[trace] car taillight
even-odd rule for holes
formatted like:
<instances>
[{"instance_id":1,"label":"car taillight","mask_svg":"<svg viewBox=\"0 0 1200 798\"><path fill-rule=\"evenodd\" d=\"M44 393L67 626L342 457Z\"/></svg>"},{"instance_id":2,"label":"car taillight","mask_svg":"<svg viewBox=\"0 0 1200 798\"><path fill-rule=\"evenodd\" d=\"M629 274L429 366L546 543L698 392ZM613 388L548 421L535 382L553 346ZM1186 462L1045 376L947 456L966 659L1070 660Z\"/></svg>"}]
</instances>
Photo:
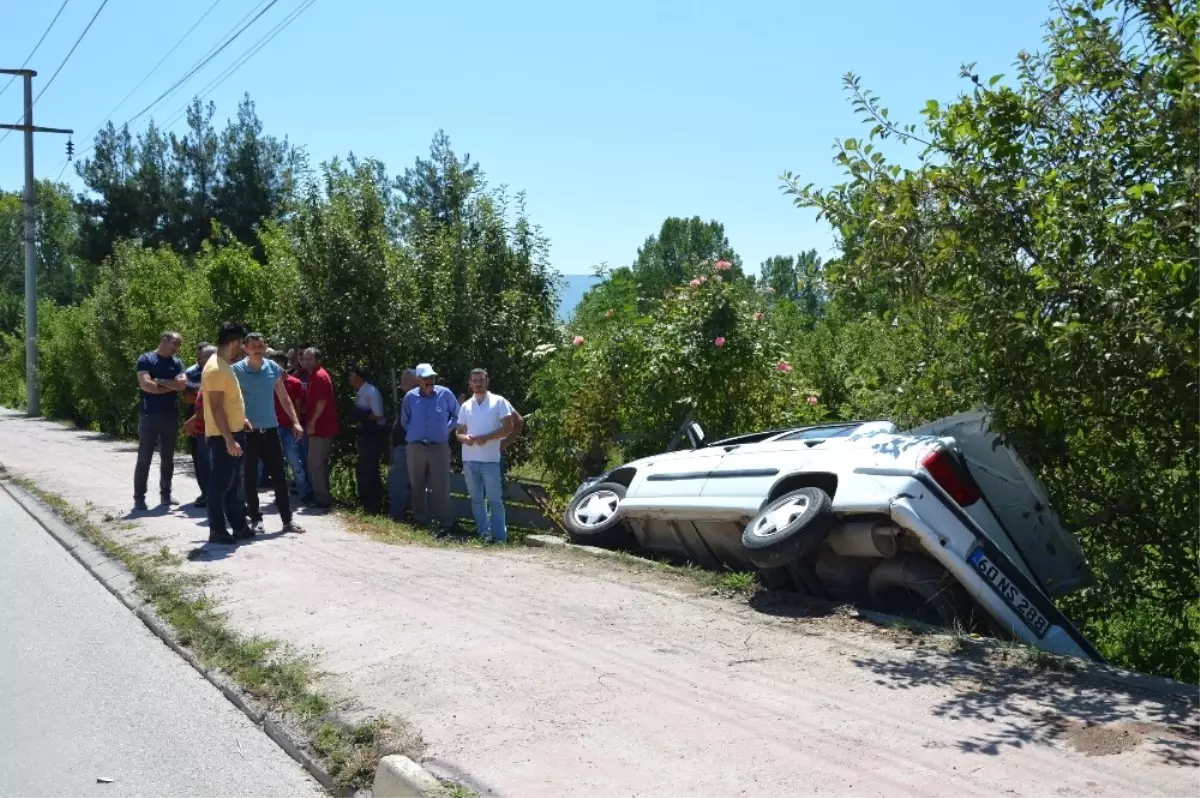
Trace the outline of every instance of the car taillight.
<instances>
[{"instance_id":1,"label":"car taillight","mask_svg":"<svg viewBox=\"0 0 1200 798\"><path fill-rule=\"evenodd\" d=\"M946 449L940 448L922 457L921 463L934 479L960 507L967 507L980 500L981 494L976 484L960 466L952 453Z\"/></svg>"}]
</instances>

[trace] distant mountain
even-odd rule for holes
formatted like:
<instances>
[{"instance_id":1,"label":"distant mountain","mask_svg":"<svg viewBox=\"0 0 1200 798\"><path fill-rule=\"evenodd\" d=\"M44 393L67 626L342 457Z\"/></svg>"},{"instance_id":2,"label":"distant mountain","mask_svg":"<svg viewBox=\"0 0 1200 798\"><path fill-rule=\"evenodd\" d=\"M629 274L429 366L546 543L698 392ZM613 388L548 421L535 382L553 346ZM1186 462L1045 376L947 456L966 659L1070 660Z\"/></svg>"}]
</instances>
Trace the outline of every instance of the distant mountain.
<instances>
[{"instance_id":1,"label":"distant mountain","mask_svg":"<svg viewBox=\"0 0 1200 798\"><path fill-rule=\"evenodd\" d=\"M602 280L590 274L584 275L572 274L563 276L564 283L558 310L558 319L564 321L568 319L579 303L586 292Z\"/></svg>"}]
</instances>

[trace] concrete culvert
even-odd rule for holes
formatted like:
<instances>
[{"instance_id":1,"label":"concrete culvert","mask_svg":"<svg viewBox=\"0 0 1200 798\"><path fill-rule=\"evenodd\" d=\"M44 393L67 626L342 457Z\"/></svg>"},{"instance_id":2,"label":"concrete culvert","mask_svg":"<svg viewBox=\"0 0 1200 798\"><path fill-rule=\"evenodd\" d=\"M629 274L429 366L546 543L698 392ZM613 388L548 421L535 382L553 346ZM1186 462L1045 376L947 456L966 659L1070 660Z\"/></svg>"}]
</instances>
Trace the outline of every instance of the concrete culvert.
<instances>
[{"instance_id":1,"label":"concrete culvert","mask_svg":"<svg viewBox=\"0 0 1200 798\"><path fill-rule=\"evenodd\" d=\"M903 616L929 624L949 626L956 622L963 622L970 616L970 603L961 586L941 565L923 556L911 553L905 553L893 558L882 560L871 572L868 582L868 589L873 606L880 611Z\"/></svg>"}]
</instances>

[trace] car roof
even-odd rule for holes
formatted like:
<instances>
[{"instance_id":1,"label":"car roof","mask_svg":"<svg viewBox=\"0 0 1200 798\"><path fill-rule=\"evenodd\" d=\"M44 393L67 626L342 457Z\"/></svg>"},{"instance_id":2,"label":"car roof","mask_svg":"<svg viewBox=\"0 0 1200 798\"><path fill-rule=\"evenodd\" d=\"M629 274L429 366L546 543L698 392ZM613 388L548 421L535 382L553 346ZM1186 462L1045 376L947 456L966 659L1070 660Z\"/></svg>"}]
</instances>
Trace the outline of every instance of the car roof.
<instances>
[{"instance_id":1,"label":"car roof","mask_svg":"<svg viewBox=\"0 0 1200 798\"><path fill-rule=\"evenodd\" d=\"M704 446L716 445L726 441L752 436L762 435L767 438L780 434L815 429L828 428L833 429L851 426L857 426L878 421L888 421L888 419L875 419L873 420L854 420L817 424L799 425L783 427L740 433L709 442L705 442Z\"/></svg>"}]
</instances>

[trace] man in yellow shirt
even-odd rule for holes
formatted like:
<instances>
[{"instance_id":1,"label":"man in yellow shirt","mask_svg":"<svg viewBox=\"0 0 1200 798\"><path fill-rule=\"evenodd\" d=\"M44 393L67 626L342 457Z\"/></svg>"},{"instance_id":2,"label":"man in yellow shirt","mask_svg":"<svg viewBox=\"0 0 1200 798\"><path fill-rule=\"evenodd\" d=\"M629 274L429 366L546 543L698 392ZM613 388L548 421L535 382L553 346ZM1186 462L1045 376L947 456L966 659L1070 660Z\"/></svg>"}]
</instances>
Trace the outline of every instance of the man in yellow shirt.
<instances>
[{"instance_id":1,"label":"man in yellow shirt","mask_svg":"<svg viewBox=\"0 0 1200 798\"><path fill-rule=\"evenodd\" d=\"M232 322L221 326L216 342L216 355L209 358L203 369L201 379L205 428L210 459L210 469L207 508L209 531L208 543L231 546L240 540L249 538L244 499L240 491L242 457L247 425L244 402L239 382L231 366L232 362L240 359L243 340L246 334L245 328Z\"/></svg>"}]
</instances>

